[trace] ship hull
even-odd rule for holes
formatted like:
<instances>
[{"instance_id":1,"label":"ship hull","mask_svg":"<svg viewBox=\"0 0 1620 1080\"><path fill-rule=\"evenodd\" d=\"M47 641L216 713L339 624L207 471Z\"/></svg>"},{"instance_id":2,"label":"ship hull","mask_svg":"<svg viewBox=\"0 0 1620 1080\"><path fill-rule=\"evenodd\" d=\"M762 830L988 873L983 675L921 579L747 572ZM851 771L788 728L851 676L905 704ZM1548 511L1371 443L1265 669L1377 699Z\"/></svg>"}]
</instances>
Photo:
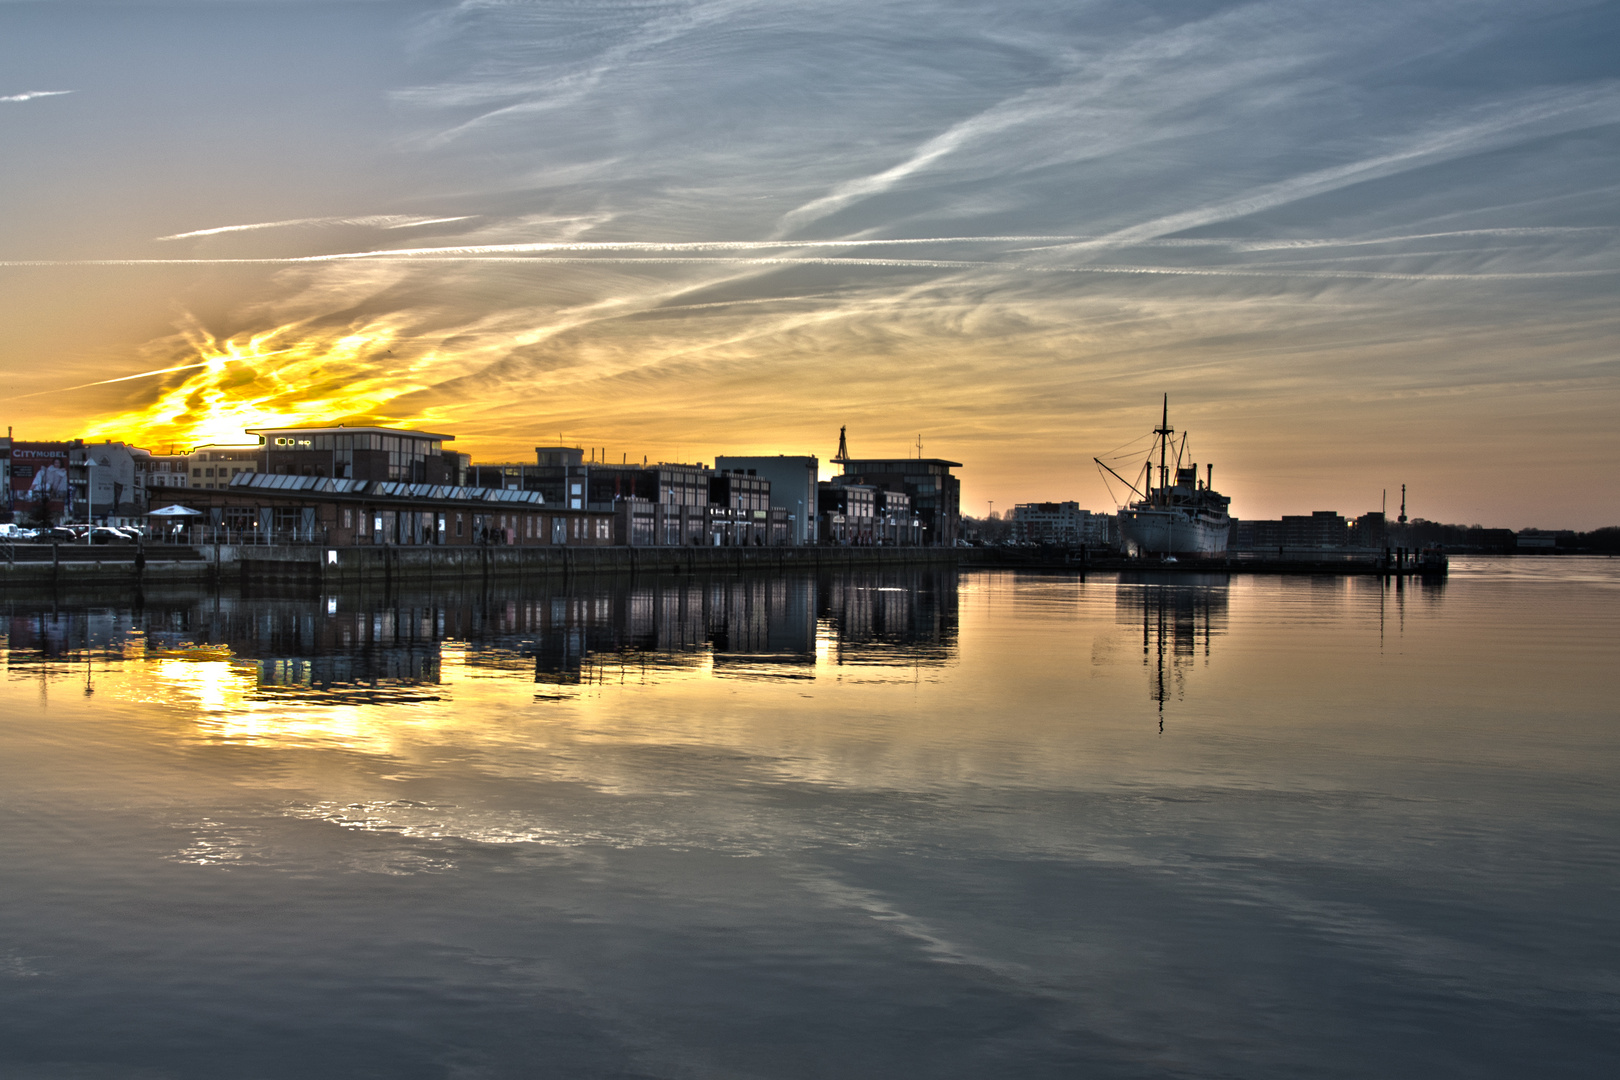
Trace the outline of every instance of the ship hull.
<instances>
[{"instance_id":1,"label":"ship hull","mask_svg":"<svg viewBox=\"0 0 1620 1080\"><path fill-rule=\"evenodd\" d=\"M1173 508L1133 508L1120 511L1118 515L1119 534L1122 545L1129 554L1201 558L1220 557L1226 554L1230 522L1227 516Z\"/></svg>"}]
</instances>

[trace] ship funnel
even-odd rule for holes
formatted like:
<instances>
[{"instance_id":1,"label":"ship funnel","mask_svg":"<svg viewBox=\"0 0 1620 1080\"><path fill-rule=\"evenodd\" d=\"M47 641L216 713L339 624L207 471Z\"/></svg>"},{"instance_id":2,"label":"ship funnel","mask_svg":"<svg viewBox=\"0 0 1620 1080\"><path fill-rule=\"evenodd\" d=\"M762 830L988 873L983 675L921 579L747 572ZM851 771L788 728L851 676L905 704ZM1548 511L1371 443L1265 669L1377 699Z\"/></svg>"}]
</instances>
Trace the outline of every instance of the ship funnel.
<instances>
[{"instance_id":1,"label":"ship funnel","mask_svg":"<svg viewBox=\"0 0 1620 1080\"><path fill-rule=\"evenodd\" d=\"M1211 463L1206 465L1208 478L1206 482L1206 488L1212 489L1213 485L1213 464Z\"/></svg>"}]
</instances>

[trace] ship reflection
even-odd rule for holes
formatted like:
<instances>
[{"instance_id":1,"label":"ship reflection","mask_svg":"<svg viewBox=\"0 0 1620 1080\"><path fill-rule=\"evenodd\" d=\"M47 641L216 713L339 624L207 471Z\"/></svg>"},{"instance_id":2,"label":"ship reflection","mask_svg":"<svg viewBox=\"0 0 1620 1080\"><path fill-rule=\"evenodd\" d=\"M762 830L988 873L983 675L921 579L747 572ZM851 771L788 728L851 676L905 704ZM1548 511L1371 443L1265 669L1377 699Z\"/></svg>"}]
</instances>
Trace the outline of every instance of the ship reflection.
<instances>
[{"instance_id":1,"label":"ship reflection","mask_svg":"<svg viewBox=\"0 0 1620 1080\"><path fill-rule=\"evenodd\" d=\"M142 660L224 662L251 679L250 699L342 704L435 700L449 658L470 673L510 674L546 687L561 688L633 680L647 683L683 672L723 678L814 679L819 666L911 667L947 664L956 655L957 581L954 571L897 569L794 576L577 580L539 589L391 596L385 599L249 600L226 596L193 597L123 609L10 610L4 645L9 670L64 675L84 664Z\"/></svg>"},{"instance_id":2,"label":"ship reflection","mask_svg":"<svg viewBox=\"0 0 1620 1080\"><path fill-rule=\"evenodd\" d=\"M1165 703L1169 698L1183 699L1186 674L1202 659L1207 665L1213 637L1226 633L1228 614L1228 576L1223 574L1140 574L1121 575L1116 596L1116 624L1140 629L1144 668L1148 671L1150 697L1158 704L1159 728L1163 732Z\"/></svg>"}]
</instances>

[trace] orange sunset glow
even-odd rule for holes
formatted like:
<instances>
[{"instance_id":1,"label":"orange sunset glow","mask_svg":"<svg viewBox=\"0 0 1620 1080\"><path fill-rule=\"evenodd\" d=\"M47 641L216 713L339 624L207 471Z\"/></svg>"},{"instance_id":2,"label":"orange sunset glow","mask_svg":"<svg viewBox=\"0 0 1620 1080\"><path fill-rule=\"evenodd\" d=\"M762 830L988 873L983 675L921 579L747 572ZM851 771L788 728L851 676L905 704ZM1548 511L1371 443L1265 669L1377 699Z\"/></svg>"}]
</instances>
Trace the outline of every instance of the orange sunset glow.
<instances>
[{"instance_id":1,"label":"orange sunset glow","mask_svg":"<svg viewBox=\"0 0 1620 1080\"><path fill-rule=\"evenodd\" d=\"M393 335L381 328L327 338L311 337L292 326L221 340L204 336L193 342L200 367L180 375L173 384L160 388L149 403L97 417L85 428L85 438L120 439L138 433L138 440L153 446L241 442L247 429L264 426L289 426L343 421L411 424L420 418L392 413L387 405L402 395L421 388L410 371L382 367L373 357L386 356Z\"/></svg>"},{"instance_id":2,"label":"orange sunset glow","mask_svg":"<svg viewBox=\"0 0 1620 1080\"><path fill-rule=\"evenodd\" d=\"M174 64L163 109L143 104L141 79L69 52L0 98L12 172L0 238L0 381L17 439L116 438L154 449L242 439L244 427L364 421L445 431L476 461L522 461L559 440L622 459L706 461L723 454L833 454L842 427L856 453L960 460L964 512L1056 499L1108 511L1113 500L1091 460L1148 433L1163 393L1196 461L1212 463L1238 517L1370 511L1406 483L1415 513L1444 522L1598 528L1620 504L1616 284L1620 269L1614 178L1620 91L1596 57L1534 76L1493 59L1483 85L1437 68L1427 97L1399 87L1477 26L1392 8L1385 20L1276 21L1240 4L1153 30L1107 16L1082 35L1053 13L1022 12L1010 39L921 16L903 34L847 12L877 54L832 46L813 16L748 9L589 31L597 16L471 4L416 24L387 5L341 17L317 40L244 50L240 32L203 67ZM344 62L313 61L306 84L284 62L311 49ZM554 36L527 23L528 15L575 26Z\"/></svg>"}]
</instances>

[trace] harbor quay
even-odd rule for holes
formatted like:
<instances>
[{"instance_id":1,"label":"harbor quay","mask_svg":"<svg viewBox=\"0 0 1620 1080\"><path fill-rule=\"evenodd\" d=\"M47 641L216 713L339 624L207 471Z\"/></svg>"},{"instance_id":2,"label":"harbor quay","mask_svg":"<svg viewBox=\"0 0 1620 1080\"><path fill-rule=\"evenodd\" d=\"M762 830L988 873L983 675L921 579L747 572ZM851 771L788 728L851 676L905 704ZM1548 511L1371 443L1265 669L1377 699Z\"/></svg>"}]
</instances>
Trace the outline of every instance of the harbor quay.
<instances>
[{"instance_id":1,"label":"harbor quay","mask_svg":"<svg viewBox=\"0 0 1620 1080\"><path fill-rule=\"evenodd\" d=\"M355 589L496 583L511 584L581 575L767 574L884 566L957 566L963 549L879 546L671 547L582 546L532 547L490 545L329 547L321 544L155 544L123 549L80 545L14 545L0 558L0 591L210 587L304 595Z\"/></svg>"},{"instance_id":2,"label":"harbor quay","mask_svg":"<svg viewBox=\"0 0 1620 1080\"><path fill-rule=\"evenodd\" d=\"M230 543L193 544L158 543L121 548L67 544L24 544L0 546L0 590L12 593L142 588L230 588L247 592L307 595L362 589L449 585L512 584L577 576L759 574L810 572L868 567L938 566L952 569L1076 574L1152 572L1157 575L1289 575L1406 577L1425 573L1412 552L1393 551L1377 558L1302 551L1264 559L1230 557L1173 561L1119 556L1111 551L827 545L645 547L617 546L391 545L332 547L319 543Z\"/></svg>"}]
</instances>

